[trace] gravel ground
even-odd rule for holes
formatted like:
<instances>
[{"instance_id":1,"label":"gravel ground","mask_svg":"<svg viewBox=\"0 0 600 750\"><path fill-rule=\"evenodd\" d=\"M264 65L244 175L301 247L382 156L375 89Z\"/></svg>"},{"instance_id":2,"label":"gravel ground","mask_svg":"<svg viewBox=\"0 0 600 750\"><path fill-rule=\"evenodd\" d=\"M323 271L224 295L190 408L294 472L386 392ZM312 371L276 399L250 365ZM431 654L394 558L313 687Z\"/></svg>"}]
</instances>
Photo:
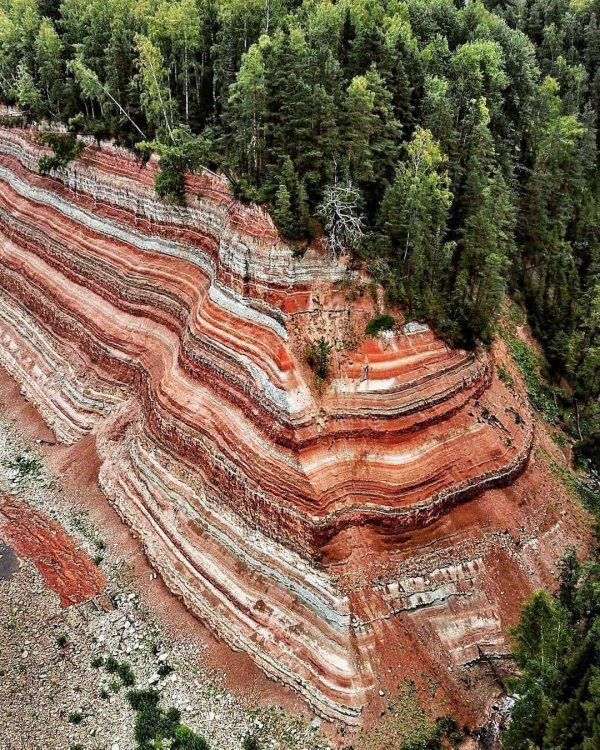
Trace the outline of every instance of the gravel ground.
<instances>
[{"instance_id":1,"label":"gravel ground","mask_svg":"<svg viewBox=\"0 0 600 750\"><path fill-rule=\"evenodd\" d=\"M56 478L52 477L33 445L27 445L8 421L0 419L0 492L10 492L60 522L101 567L108 581L105 596L62 610L57 596L46 588L35 566L24 558L16 571L0 582L0 750L134 750L134 715L125 698L127 688L103 667L92 667L92 660L112 656L131 665L139 689L152 685L161 692L163 708L178 707L182 722L205 737L213 750L240 750L244 737L254 734L263 750L282 748L316 750L332 747L318 728L320 723L284 713L278 706L250 709L228 690L218 670L203 666L202 651L207 645L179 638L171 625L161 621L144 605L131 564L107 544L88 516L71 505ZM40 462L40 472L22 476L8 465L27 450Z\"/></svg>"}]
</instances>

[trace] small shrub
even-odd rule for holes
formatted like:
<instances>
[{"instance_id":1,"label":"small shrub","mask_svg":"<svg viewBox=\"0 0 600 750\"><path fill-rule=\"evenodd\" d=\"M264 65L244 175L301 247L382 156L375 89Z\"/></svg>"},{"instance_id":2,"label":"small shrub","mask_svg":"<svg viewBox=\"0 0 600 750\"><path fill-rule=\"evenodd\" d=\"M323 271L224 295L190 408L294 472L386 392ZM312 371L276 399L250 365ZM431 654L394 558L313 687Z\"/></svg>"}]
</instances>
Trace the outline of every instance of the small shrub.
<instances>
[{"instance_id":1,"label":"small shrub","mask_svg":"<svg viewBox=\"0 0 600 750\"><path fill-rule=\"evenodd\" d=\"M91 661L91 666L96 669L102 667L104 664L104 658L101 656L96 656L98 657L94 657Z\"/></svg>"},{"instance_id":2,"label":"small shrub","mask_svg":"<svg viewBox=\"0 0 600 750\"><path fill-rule=\"evenodd\" d=\"M310 343L305 352L305 358L307 363L313 371L318 380L325 381L329 375L331 364L330 360L332 347L330 343L323 337Z\"/></svg>"},{"instance_id":3,"label":"small shrub","mask_svg":"<svg viewBox=\"0 0 600 750\"><path fill-rule=\"evenodd\" d=\"M133 671L130 665L126 662L121 662L118 667L118 674L124 686L128 687L132 687L135 683L135 676Z\"/></svg>"},{"instance_id":4,"label":"small shrub","mask_svg":"<svg viewBox=\"0 0 600 750\"><path fill-rule=\"evenodd\" d=\"M83 745L78 743L79 744L72 745L70 746L70 750L84 750L84 746Z\"/></svg>"},{"instance_id":5,"label":"small shrub","mask_svg":"<svg viewBox=\"0 0 600 750\"><path fill-rule=\"evenodd\" d=\"M118 673L119 667L119 663L117 659L110 655L106 660L104 665L107 672L111 674L115 674Z\"/></svg>"},{"instance_id":6,"label":"small shrub","mask_svg":"<svg viewBox=\"0 0 600 750\"><path fill-rule=\"evenodd\" d=\"M373 337L377 336L380 332L392 330L395 324L395 320L392 315L384 314L376 316L369 321L365 328L366 335Z\"/></svg>"},{"instance_id":7,"label":"small shrub","mask_svg":"<svg viewBox=\"0 0 600 750\"><path fill-rule=\"evenodd\" d=\"M207 742L203 737L196 734L186 726L180 724L175 733L175 739L171 747L177 750L209 750L209 746Z\"/></svg>"},{"instance_id":8,"label":"small shrub","mask_svg":"<svg viewBox=\"0 0 600 750\"><path fill-rule=\"evenodd\" d=\"M79 711L73 711L75 712L70 712L68 716L68 722L72 724L76 725L80 724L83 720L83 716L81 712Z\"/></svg>"},{"instance_id":9,"label":"small shrub","mask_svg":"<svg viewBox=\"0 0 600 750\"><path fill-rule=\"evenodd\" d=\"M143 748L168 746L173 750L209 750L209 746L204 738L196 734L186 726L180 724L181 713L173 707L165 710L160 707L160 694L153 689L128 691L127 698L129 704L136 713L134 734L139 750ZM169 744L163 741L170 740Z\"/></svg>"},{"instance_id":10,"label":"small shrub","mask_svg":"<svg viewBox=\"0 0 600 750\"><path fill-rule=\"evenodd\" d=\"M57 645L61 648L65 648L66 647L68 643L68 639L66 635L64 634L59 634L61 635L57 636L56 641Z\"/></svg>"},{"instance_id":11,"label":"small shrub","mask_svg":"<svg viewBox=\"0 0 600 750\"><path fill-rule=\"evenodd\" d=\"M260 743L255 735L250 734L245 737L242 744L243 750L261 750Z\"/></svg>"},{"instance_id":12,"label":"small shrub","mask_svg":"<svg viewBox=\"0 0 600 750\"><path fill-rule=\"evenodd\" d=\"M165 677L167 676L174 671L173 667L167 663L163 663L158 666L157 672L161 677Z\"/></svg>"},{"instance_id":13,"label":"small shrub","mask_svg":"<svg viewBox=\"0 0 600 750\"><path fill-rule=\"evenodd\" d=\"M99 697L104 700L106 700L108 699L110 695L108 691L104 688L102 688L99 693Z\"/></svg>"},{"instance_id":14,"label":"small shrub","mask_svg":"<svg viewBox=\"0 0 600 750\"><path fill-rule=\"evenodd\" d=\"M511 335L507 340L508 347L522 375L526 385L530 402L542 415L548 423L555 424L558 418L558 409L551 395L550 390L546 384L542 382L540 371L540 364L537 357L528 344Z\"/></svg>"},{"instance_id":15,"label":"small shrub","mask_svg":"<svg viewBox=\"0 0 600 750\"><path fill-rule=\"evenodd\" d=\"M109 689L114 693L118 693L121 689L121 684L118 680L114 680L109 683Z\"/></svg>"},{"instance_id":16,"label":"small shrub","mask_svg":"<svg viewBox=\"0 0 600 750\"><path fill-rule=\"evenodd\" d=\"M18 472L20 477L39 477L42 470L42 465L39 458L28 453L27 451L13 459L7 462L7 466L11 469Z\"/></svg>"},{"instance_id":17,"label":"small shrub","mask_svg":"<svg viewBox=\"0 0 600 750\"><path fill-rule=\"evenodd\" d=\"M514 387L514 380L512 376L504 364L500 363L497 367L497 371L499 379L509 387Z\"/></svg>"},{"instance_id":18,"label":"small shrub","mask_svg":"<svg viewBox=\"0 0 600 750\"><path fill-rule=\"evenodd\" d=\"M179 154L166 151L160 155L159 170L155 178L155 188L157 195L164 198L170 203L174 205L182 205L185 201L185 176L186 164Z\"/></svg>"},{"instance_id":19,"label":"small shrub","mask_svg":"<svg viewBox=\"0 0 600 750\"><path fill-rule=\"evenodd\" d=\"M70 133L65 134L61 133L48 133L43 137L43 141L52 148L54 154L42 156L38 162L38 168L41 174L46 175L66 166L83 151L85 147L85 143L79 139L76 134Z\"/></svg>"}]
</instances>

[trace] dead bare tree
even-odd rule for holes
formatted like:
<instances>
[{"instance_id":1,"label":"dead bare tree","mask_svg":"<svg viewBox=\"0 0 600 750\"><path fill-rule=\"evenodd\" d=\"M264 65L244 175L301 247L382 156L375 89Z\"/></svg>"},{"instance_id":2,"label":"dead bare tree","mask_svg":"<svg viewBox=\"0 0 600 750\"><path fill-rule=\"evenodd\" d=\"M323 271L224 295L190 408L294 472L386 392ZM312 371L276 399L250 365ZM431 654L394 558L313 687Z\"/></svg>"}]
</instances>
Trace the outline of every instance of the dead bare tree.
<instances>
[{"instance_id":1,"label":"dead bare tree","mask_svg":"<svg viewBox=\"0 0 600 750\"><path fill-rule=\"evenodd\" d=\"M364 218L360 212L360 192L350 181L336 182L325 187L323 199L318 208L318 213L324 224L326 246L333 255L338 256L349 250L356 249L365 233Z\"/></svg>"}]
</instances>

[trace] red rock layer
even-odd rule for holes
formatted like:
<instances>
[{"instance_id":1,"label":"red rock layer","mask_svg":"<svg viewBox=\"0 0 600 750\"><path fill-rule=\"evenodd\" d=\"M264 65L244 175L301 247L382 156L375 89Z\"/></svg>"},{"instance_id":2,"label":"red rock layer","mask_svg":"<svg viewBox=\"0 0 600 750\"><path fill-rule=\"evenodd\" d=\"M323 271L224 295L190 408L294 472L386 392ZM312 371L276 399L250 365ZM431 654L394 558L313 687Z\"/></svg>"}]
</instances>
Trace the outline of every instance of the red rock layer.
<instances>
[{"instance_id":1,"label":"red rock layer","mask_svg":"<svg viewBox=\"0 0 600 750\"><path fill-rule=\"evenodd\" d=\"M442 518L462 501L515 478L529 459L533 425L525 408L494 378L487 356L449 350L423 326L354 346L343 345L375 310L370 302L351 308L335 284L346 269L312 250L301 260L279 241L267 214L235 203L221 179L205 176L189 178L189 207L174 210L152 195L153 162L145 166L123 151L90 145L75 163L55 178L41 177L34 169L43 150L26 131L0 130L0 335L3 345L2 361L62 440L73 442L93 432L103 461L99 482L172 588L229 643L250 653L266 672L299 690L322 714L356 722L379 668L366 612L373 607L396 611L412 608L419 582L393 583L382 594L370 581L360 595L341 583L356 569L355 548L371 554ZM307 340L324 334L335 344L334 377L323 393L316 393L302 356ZM474 580L471 570L449 566L441 578ZM447 599L451 584L424 596L424 606Z\"/></svg>"},{"instance_id":2,"label":"red rock layer","mask_svg":"<svg viewBox=\"0 0 600 750\"><path fill-rule=\"evenodd\" d=\"M9 544L17 556L30 558L39 570L47 586L59 595L62 607L78 604L101 594L105 588L106 582L102 573L85 552L78 550L75 541L58 524L30 506L11 496L0 497L0 534Z\"/></svg>"}]
</instances>

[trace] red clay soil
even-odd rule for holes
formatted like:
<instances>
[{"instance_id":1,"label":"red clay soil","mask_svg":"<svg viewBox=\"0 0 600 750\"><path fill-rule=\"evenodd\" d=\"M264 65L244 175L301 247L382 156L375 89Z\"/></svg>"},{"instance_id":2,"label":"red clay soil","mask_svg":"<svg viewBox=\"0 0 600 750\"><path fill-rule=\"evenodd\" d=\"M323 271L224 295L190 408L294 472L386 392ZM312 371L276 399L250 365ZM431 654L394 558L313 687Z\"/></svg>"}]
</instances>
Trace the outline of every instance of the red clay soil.
<instances>
[{"instance_id":1,"label":"red clay soil","mask_svg":"<svg viewBox=\"0 0 600 750\"><path fill-rule=\"evenodd\" d=\"M57 523L29 505L10 495L5 495L0 498L0 535L10 546L18 557L26 557L31 559L39 571L48 587L58 594L62 608L84 602L102 593L106 584L105 577L85 552L77 548L77 542Z\"/></svg>"}]
</instances>

